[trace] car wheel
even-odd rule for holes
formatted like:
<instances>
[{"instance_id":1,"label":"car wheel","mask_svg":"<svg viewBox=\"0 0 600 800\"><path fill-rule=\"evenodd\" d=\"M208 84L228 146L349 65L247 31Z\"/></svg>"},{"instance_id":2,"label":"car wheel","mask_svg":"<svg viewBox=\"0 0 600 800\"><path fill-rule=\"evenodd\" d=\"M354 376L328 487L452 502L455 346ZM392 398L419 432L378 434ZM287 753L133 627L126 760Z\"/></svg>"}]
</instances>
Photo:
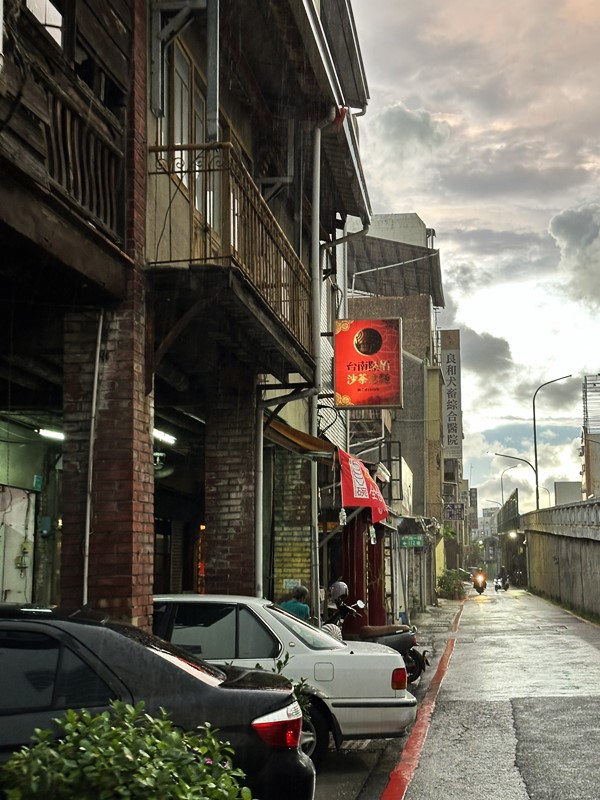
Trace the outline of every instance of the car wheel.
<instances>
[{"instance_id":1,"label":"car wheel","mask_svg":"<svg viewBox=\"0 0 600 800\"><path fill-rule=\"evenodd\" d=\"M320 764L327 752L329 747L329 728L324 713L319 706L315 702L311 702L308 713L304 716L301 737L301 749L313 762L316 767Z\"/></svg>"}]
</instances>

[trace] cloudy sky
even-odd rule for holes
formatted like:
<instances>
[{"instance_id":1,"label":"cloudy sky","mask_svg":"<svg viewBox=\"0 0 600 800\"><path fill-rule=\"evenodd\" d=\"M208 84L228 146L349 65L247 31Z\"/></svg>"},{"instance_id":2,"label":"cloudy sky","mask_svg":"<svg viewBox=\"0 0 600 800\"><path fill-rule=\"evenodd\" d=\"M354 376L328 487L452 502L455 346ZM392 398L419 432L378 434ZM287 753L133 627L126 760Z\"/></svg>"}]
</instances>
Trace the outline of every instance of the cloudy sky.
<instances>
[{"instance_id":1,"label":"cloudy sky","mask_svg":"<svg viewBox=\"0 0 600 800\"><path fill-rule=\"evenodd\" d=\"M533 394L541 384L570 374L574 377L540 389L536 398L539 483L541 508L554 501L554 481L580 481L579 445L583 417L582 376L600 373L600 354L597 319L600 294L600 1L594 0L352 0L371 99L365 116L361 118L361 152L374 213L415 212L437 233L447 307L439 316L440 328L460 328L463 359L464 475L479 491L480 505L491 507L518 486L521 512L534 508L534 471L525 463L487 455L487 451L505 453L533 462Z\"/></svg>"}]
</instances>

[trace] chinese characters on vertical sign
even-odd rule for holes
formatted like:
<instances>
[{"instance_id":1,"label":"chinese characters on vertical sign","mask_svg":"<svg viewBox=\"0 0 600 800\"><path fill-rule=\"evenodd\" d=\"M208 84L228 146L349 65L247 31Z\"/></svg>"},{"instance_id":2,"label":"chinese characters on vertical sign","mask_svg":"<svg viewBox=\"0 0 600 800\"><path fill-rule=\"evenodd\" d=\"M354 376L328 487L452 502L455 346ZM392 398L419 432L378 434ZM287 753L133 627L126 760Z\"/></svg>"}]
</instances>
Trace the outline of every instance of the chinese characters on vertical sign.
<instances>
[{"instance_id":1,"label":"chinese characters on vertical sign","mask_svg":"<svg viewBox=\"0 0 600 800\"><path fill-rule=\"evenodd\" d=\"M398 318L379 320L336 320L334 348L335 352L335 367L334 371L335 393L335 406L340 408L363 407L402 407L401 340L401 322Z\"/></svg>"},{"instance_id":2,"label":"chinese characters on vertical sign","mask_svg":"<svg viewBox=\"0 0 600 800\"><path fill-rule=\"evenodd\" d=\"M442 372L444 377L443 398L443 419L444 457L451 459L462 459L462 441L463 437L462 428L461 377L460 352L460 332L457 330L441 331L442 337Z\"/></svg>"}]
</instances>

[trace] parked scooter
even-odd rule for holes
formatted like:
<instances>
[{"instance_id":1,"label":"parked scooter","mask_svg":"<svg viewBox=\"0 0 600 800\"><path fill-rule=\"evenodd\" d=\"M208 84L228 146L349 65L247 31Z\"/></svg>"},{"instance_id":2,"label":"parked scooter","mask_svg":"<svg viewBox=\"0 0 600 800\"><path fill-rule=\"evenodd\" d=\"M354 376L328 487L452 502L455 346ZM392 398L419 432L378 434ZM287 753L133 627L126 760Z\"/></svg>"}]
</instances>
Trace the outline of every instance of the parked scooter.
<instances>
[{"instance_id":1,"label":"parked scooter","mask_svg":"<svg viewBox=\"0 0 600 800\"><path fill-rule=\"evenodd\" d=\"M414 683L430 663L428 659L426 650L421 651L417 649L416 627L403 624L398 625L364 626L358 630L357 639L378 643L392 648L402 655L407 671L407 679L409 683ZM360 612L366 605L361 599L354 604L350 605L340 602L337 609L322 628L331 632L330 627L339 629L334 634L337 638L342 639L341 631L344 621L349 615L360 616Z\"/></svg>"},{"instance_id":2,"label":"parked scooter","mask_svg":"<svg viewBox=\"0 0 600 800\"><path fill-rule=\"evenodd\" d=\"M336 601L336 607L325 620L322 629L340 641L342 640L342 630L345 619L350 615L355 616L360 616L360 611L366 606L361 599L351 606L340 599Z\"/></svg>"},{"instance_id":3,"label":"parked scooter","mask_svg":"<svg viewBox=\"0 0 600 800\"><path fill-rule=\"evenodd\" d=\"M430 662L427 657L427 650L421 651L417 649L418 645L415 626L400 625L364 626L359 631L359 638L364 641L371 641L388 646L397 651L403 656L407 671L407 679L409 683L413 683L419 678Z\"/></svg>"},{"instance_id":4,"label":"parked scooter","mask_svg":"<svg viewBox=\"0 0 600 800\"><path fill-rule=\"evenodd\" d=\"M473 580L473 587L480 595L484 592L487 587L487 583L485 573L479 569L474 575Z\"/></svg>"}]
</instances>

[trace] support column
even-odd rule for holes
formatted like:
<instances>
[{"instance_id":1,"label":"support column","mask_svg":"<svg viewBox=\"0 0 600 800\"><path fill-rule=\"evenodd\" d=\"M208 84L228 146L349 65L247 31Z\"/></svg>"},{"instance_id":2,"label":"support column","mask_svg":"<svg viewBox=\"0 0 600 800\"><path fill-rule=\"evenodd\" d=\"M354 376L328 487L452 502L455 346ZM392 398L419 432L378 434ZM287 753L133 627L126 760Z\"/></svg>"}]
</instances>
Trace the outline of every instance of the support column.
<instances>
[{"instance_id":1,"label":"support column","mask_svg":"<svg viewBox=\"0 0 600 800\"><path fill-rule=\"evenodd\" d=\"M207 593L254 595L254 540L255 408L255 392L253 375L242 376L238 390L221 385L216 387L211 410L206 419L205 460L205 508L206 530L205 586Z\"/></svg>"},{"instance_id":2,"label":"support column","mask_svg":"<svg viewBox=\"0 0 600 800\"><path fill-rule=\"evenodd\" d=\"M129 620L143 627L149 627L152 605L154 521L153 516L153 480L152 397L145 392L144 367L145 355L144 296L142 275L133 273L130 282L130 303L105 316L98 381L95 433L93 441L87 596L92 607L104 609L113 616ZM78 607L84 598L84 562L88 473L96 344L98 316L90 311L66 315L64 340L64 456L61 603Z\"/></svg>"}]
</instances>

